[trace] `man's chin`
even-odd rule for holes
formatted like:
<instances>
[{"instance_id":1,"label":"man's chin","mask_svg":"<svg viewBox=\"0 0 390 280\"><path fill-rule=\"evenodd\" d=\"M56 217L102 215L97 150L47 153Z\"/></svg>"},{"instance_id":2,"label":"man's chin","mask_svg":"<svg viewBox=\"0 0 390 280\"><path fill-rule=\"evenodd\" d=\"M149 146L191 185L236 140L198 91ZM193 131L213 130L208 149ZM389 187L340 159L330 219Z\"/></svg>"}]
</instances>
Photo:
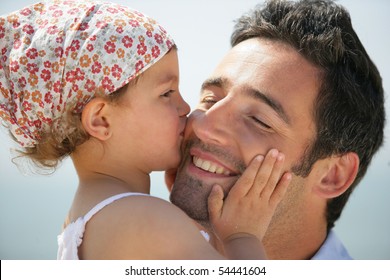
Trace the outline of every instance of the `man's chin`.
<instances>
[{"instance_id":1,"label":"man's chin","mask_svg":"<svg viewBox=\"0 0 390 280\"><path fill-rule=\"evenodd\" d=\"M182 173L178 173L170 195L170 201L175 205L181 209L191 218L202 223L208 220L208 212L207 201L210 190L206 187L204 187L200 181L190 177Z\"/></svg>"}]
</instances>

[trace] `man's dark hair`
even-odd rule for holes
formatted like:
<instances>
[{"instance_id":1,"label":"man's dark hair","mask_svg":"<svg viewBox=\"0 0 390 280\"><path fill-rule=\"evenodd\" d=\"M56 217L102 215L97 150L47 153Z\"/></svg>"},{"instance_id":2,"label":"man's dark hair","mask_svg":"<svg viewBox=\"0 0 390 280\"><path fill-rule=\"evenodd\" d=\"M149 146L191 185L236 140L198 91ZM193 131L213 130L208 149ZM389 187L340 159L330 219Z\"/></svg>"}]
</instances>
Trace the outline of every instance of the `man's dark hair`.
<instances>
[{"instance_id":1,"label":"man's dark hair","mask_svg":"<svg viewBox=\"0 0 390 280\"><path fill-rule=\"evenodd\" d=\"M382 144L385 120L384 101L384 96L381 77L376 67L368 55L353 28L349 13L341 6L331 1L323 0L315 0L287 1L276 0L267 2L262 6L258 6L253 10L237 20L231 39L232 47L249 38L266 38L283 42L293 47L304 57L319 68L322 72L322 84L315 105L313 116L316 124L317 132L316 138L306 152L301 164L293 170L297 175L304 176L308 175L315 161L334 155L342 155L348 152L355 152L359 156L360 164L356 179L349 189L341 195L328 201L327 212L327 227L329 231L340 216L351 193L365 174L374 154Z\"/></svg>"}]
</instances>

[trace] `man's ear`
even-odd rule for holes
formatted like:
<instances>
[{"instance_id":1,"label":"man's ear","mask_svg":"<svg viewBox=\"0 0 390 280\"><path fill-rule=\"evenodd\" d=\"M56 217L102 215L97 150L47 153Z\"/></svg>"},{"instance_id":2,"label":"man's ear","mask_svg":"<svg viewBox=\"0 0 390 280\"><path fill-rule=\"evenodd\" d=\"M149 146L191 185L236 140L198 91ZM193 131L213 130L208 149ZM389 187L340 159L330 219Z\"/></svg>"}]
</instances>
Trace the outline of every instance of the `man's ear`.
<instances>
[{"instance_id":1,"label":"man's ear","mask_svg":"<svg viewBox=\"0 0 390 280\"><path fill-rule=\"evenodd\" d=\"M81 118L82 124L87 133L93 137L103 141L107 140L111 136L110 129L110 124L107 117L107 110L109 106L106 100L102 98L96 97L89 101L83 109Z\"/></svg>"},{"instance_id":2,"label":"man's ear","mask_svg":"<svg viewBox=\"0 0 390 280\"><path fill-rule=\"evenodd\" d=\"M343 193L351 186L355 179L359 168L359 158L357 154L353 152L349 152L343 155L336 156L326 159L321 163L322 167L316 175L319 175L317 183L314 188L314 192L320 196L324 198L332 198L340 196Z\"/></svg>"}]
</instances>

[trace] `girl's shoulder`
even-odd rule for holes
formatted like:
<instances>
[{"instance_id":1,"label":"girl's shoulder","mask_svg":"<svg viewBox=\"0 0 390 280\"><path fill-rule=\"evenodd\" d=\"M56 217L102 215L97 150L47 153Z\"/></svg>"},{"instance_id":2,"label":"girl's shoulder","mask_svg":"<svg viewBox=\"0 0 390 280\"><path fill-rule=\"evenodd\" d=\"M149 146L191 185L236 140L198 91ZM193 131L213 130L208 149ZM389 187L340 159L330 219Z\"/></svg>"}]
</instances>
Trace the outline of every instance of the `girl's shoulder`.
<instances>
[{"instance_id":1,"label":"girl's shoulder","mask_svg":"<svg viewBox=\"0 0 390 280\"><path fill-rule=\"evenodd\" d=\"M89 221L85 231L82 245L80 249L80 258L91 259L183 259L218 258L217 254L205 240L192 220L181 210L167 201L153 196L136 196L134 195L121 198L109 204L102 209Z\"/></svg>"}]
</instances>

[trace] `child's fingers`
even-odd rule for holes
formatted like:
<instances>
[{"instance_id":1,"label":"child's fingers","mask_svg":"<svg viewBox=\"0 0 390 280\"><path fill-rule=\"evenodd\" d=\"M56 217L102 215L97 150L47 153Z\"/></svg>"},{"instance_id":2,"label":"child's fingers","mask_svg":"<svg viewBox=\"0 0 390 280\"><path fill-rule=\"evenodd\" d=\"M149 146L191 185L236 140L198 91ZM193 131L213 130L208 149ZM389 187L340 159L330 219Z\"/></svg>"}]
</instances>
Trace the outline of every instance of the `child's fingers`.
<instances>
[{"instance_id":1,"label":"child's fingers","mask_svg":"<svg viewBox=\"0 0 390 280\"><path fill-rule=\"evenodd\" d=\"M234 196L241 197L245 196L252 187L254 183L257 173L265 157L261 155L257 155L251 162L242 175L237 181L228 194Z\"/></svg>"},{"instance_id":2,"label":"child's fingers","mask_svg":"<svg viewBox=\"0 0 390 280\"><path fill-rule=\"evenodd\" d=\"M282 199L283 198L292 179L292 174L288 172L285 172L279 181L275 189L271 195L269 202L269 203L271 206L272 207L276 207Z\"/></svg>"},{"instance_id":3,"label":"child's fingers","mask_svg":"<svg viewBox=\"0 0 390 280\"><path fill-rule=\"evenodd\" d=\"M268 198L271 196L275 189L281 176L285 157L283 153L278 153L274 162L273 168L272 169L268 178L268 182L267 183L260 194L263 197Z\"/></svg>"},{"instance_id":4,"label":"child's fingers","mask_svg":"<svg viewBox=\"0 0 390 280\"><path fill-rule=\"evenodd\" d=\"M215 220L215 219L219 218L222 212L223 202L224 195L222 187L218 185L214 185L209 195L208 200L208 205L209 217L211 221Z\"/></svg>"},{"instance_id":5,"label":"child's fingers","mask_svg":"<svg viewBox=\"0 0 390 280\"><path fill-rule=\"evenodd\" d=\"M278 153L279 152L275 149L271 149L267 154L260 167L254 180L253 185L249 191L248 194L256 197L260 196L264 188L267 184L273 170L274 166Z\"/></svg>"}]
</instances>

